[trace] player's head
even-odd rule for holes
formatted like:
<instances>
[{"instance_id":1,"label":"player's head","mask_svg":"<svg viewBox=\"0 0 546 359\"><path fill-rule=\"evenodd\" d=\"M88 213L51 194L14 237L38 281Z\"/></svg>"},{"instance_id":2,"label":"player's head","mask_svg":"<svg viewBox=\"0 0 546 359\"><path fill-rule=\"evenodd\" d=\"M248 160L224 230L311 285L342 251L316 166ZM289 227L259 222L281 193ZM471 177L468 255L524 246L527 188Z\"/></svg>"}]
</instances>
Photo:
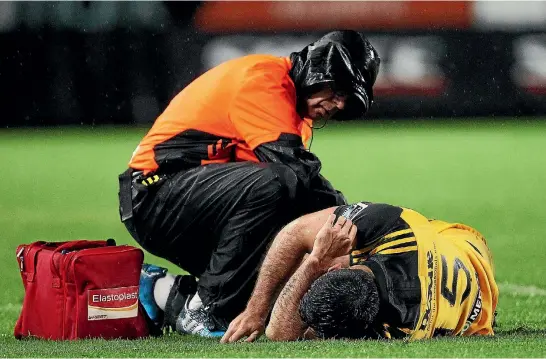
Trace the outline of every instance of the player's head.
<instances>
[{"instance_id":1,"label":"player's head","mask_svg":"<svg viewBox=\"0 0 546 359\"><path fill-rule=\"evenodd\" d=\"M358 32L350 30L329 32L317 41L309 45L302 50L291 54L292 68L290 74L295 84L301 111L306 116L313 118L313 110L309 111L308 106L302 105L302 99L309 99L321 91L329 89L337 96L341 94L346 95L342 108L338 107L337 114L330 114L337 120L348 120L361 117L367 112L373 101L373 88L380 66L380 59L378 53L367 39Z\"/></svg>"},{"instance_id":2,"label":"player's head","mask_svg":"<svg viewBox=\"0 0 546 359\"><path fill-rule=\"evenodd\" d=\"M373 274L363 270L354 269L341 269L328 272L317 279L301 300L299 309L301 318L321 338L366 338L371 331L371 326L379 310L379 297Z\"/></svg>"}]
</instances>

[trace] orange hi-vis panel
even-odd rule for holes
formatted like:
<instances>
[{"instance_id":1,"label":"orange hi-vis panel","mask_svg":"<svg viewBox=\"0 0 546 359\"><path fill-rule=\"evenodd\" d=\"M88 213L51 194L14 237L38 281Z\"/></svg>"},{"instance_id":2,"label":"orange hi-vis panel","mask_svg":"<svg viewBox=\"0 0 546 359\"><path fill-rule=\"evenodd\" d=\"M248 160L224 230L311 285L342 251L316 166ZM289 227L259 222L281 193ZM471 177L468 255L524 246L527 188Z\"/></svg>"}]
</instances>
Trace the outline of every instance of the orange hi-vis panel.
<instances>
[{"instance_id":1,"label":"orange hi-vis panel","mask_svg":"<svg viewBox=\"0 0 546 359\"><path fill-rule=\"evenodd\" d=\"M150 130L135 150L129 164L131 168L150 173L161 167L172 169L187 168L210 163L222 163L238 161L248 161L259 162L252 150L261 144L277 140L282 133L298 135L305 144L310 136L310 120L305 121L296 113L296 92L294 84L289 75L291 64L289 59L267 55L250 55L225 62L200 76L177 95L155 122Z\"/></svg>"}]
</instances>

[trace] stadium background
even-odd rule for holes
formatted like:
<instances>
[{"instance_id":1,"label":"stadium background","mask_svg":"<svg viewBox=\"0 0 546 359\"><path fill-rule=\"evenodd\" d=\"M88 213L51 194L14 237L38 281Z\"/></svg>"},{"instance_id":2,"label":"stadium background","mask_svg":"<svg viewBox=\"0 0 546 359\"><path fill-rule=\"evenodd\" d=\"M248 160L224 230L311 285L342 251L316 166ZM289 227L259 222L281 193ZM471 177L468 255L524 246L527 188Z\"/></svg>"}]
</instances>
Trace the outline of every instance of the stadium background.
<instances>
[{"instance_id":1,"label":"stadium background","mask_svg":"<svg viewBox=\"0 0 546 359\"><path fill-rule=\"evenodd\" d=\"M3 167L0 194L0 262L5 264L1 275L0 308L0 357L177 356L399 356L544 357L546 353L546 278L543 274L546 255L546 156L546 2L507 1L431 2L80 2L0 2L0 157ZM171 335L156 341L53 343L36 341L16 342L11 335L23 294L14 254L15 245L35 241L114 237L121 243L132 243L117 214L117 174L123 171L133 150L150 125L175 94L203 71L230 58L250 53L290 54L332 29L349 28L364 31L383 58L374 107L363 121L339 124L332 123L316 133L312 149L323 160L323 172L351 201L372 200L408 206L434 217L471 224L486 234L495 257L501 294L498 336L492 340L440 340L427 343L328 343L280 345L263 341L254 346L219 346L209 341ZM148 255L147 260L177 268Z\"/></svg>"},{"instance_id":2,"label":"stadium background","mask_svg":"<svg viewBox=\"0 0 546 359\"><path fill-rule=\"evenodd\" d=\"M542 2L413 2L206 2L202 4L182 2L85 2L1 2L0 7L0 92L7 95L0 99L3 112L0 124L8 126L75 124L106 124L149 123L157 116L174 94L205 70L229 58L249 53L261 52L287 56L332 28L349 28L363 30L377 48L383 61L376 89L377 102L369 117L520 116L546 114L546 4Z\"/></svg>"}]
</instances>

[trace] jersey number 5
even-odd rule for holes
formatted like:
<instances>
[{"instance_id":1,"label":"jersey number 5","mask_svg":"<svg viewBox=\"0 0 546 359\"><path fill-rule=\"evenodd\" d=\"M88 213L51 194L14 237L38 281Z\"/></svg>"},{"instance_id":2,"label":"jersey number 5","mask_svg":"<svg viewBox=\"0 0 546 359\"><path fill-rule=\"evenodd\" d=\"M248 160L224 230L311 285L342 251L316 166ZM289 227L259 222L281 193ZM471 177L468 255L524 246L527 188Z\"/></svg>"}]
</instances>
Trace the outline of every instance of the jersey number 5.
<instances>
[{"instance_id":1,"label":"jersey number 5","mask_svg":"<svg viewBox=\"0 0 546 359\"><path fill-rule=\"evenodd\" d=\"M449 302L451 306L455 306L457 295L457 285L459 277L459 271L462 270L466 275L466 287L462 295L460 304L470 295L471 285L471 275L469 271L460 259L456 257L454 261L453 268L453 279L451 285L451 289L447 287L448 264L446 258L442 254L441 258L442 262L442 269L441 292L442 296Z\"/></svg>"}]
</instances>

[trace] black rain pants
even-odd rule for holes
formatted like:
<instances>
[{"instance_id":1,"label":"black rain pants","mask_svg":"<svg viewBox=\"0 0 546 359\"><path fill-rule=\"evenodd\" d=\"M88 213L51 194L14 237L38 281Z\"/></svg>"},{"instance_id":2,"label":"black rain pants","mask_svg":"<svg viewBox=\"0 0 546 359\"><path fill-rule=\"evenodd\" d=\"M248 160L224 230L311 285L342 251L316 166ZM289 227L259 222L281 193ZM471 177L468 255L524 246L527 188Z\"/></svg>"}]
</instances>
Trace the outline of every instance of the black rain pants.
<instances>
[{"instance_id":1,"label":"black rain pants","mask_svg":"<svg viewBox=\"0 0 546 359\"><path fill-rule=\"evenodd\" d=\"M146 250L155 255L166 259L198 278L198 293L216 324L225 329L231 320L244 309L253 289L260 265L269 245L278 231L286 224L300 215L296 201L297 177L291 169L283 164L240 162L238 163L209 164L166 175L146 176L131 169L120 175L120 212L122 220L133 237Z\"/></svg>"}]
</instances>

